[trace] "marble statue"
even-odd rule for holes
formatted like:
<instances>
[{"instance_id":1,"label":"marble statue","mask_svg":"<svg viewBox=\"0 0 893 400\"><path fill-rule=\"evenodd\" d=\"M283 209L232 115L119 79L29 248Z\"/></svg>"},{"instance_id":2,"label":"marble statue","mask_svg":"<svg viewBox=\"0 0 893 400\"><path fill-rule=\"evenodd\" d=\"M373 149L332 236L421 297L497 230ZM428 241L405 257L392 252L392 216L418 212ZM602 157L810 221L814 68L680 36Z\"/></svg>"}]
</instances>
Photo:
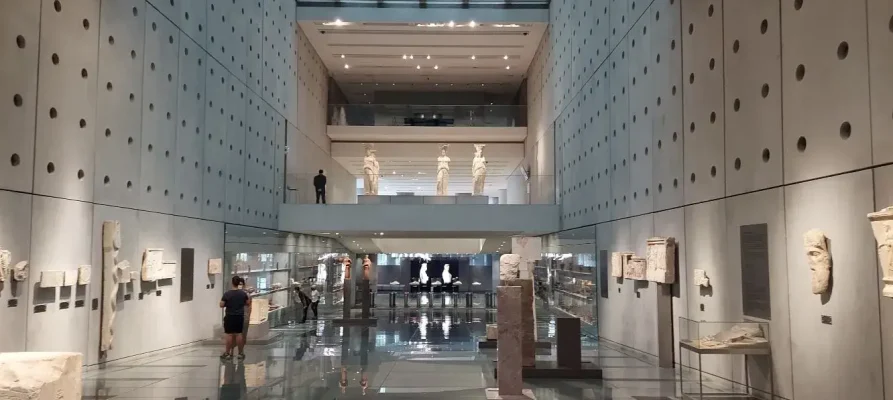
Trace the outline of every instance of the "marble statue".
<instances>
[{"instance_id":1,"label":"marble statue","mask_svg":"<svg viewBox=\"0 0 893 400\"><path fill-rule=\"evenodd\" d=\"M376 150L374 149L372 144L367 143L365 146L366 155L364 159L363 169L364 173L364 195L378 195L378 185L380 174L380 166L375 155Z\"/></svg>"},{"instance_id":2,"label":"marble statue","mask_svg":"<svg viewBox=\"0 0 893 400\"><path fill-rule=\"evenodd\" d=\"M213 259L209 259L208 264L208 274L210 275L214 275L221 274L222 272L222 259L220 258L217 258Z\"/></svg>"},{"instance_id":3,"label":"marble statue","mask_svg":"<svg viewBox=\"0 0 893 400\"><path fill-rule=\"evenodd\" d=\"M15 281L19 282L27 280L29 273L29 261L21 261L16 264L13 268L12 276Z\"/></svg>"},{"instance_id":4,"label":"marble statue","mask_svg":"<svg viewBox=\"0 0 893 400\"><path fill-rule=\"evenodd\" d=\"M249 321L249 325L255 325L260 324L267 321L269 310L269 299L257 298L251 298L251 311Z\"/></svg>"},{"instance_id":5,"label":"marble statue","mask_svg":"<svg viewBox=\"0 0 893 400\"><path fill-rule=\"evenodd\" d=\"M0 400L80 400L82 396L83 384L82 385L83 357L80 353L42 352L8 352L0 354Z\"/></svg>"},{"instance_id":6,"label":"marble statue","mask_svg":"<svg viewBox=\"0 0 893 400\"><path fill-rule=\"evenodd\" d=\"M363 266L363 280L370 280L371 261L368 255L365 255L363 261L362 268Z\"/></svg>"},{"instance_id":7,"label":"marble statue","mask_svg":"<svg viewBox=\"0 0 893 400\"><path fill-rule=\"evenodd\" d=\"M710 280L706 273L706 271L702 269L694 269L694 282L695 286L700 286L705 288L710 287Z\"/></svg>"},{"instance_id":8,"label":"marble statue","mask_svg":"<svg viewBox=\"0 0 893 400\"><path fill-rule=\"evenodd\" d=\"M48 270L44 271L41 271L39 286L41 288L51 288L60 287L64 286L65 280L65 271L57 270Z\"/></svg>"},{"instance_id":9,"label":"marble statue","mask_svg":"<svg viewBox=\"0 0 893 400\"><path fill-rule=\"evenodd\" d=\"M886 297L893 297L893 207L887 207L877 212L868 214L868 216L877 245L877 251L883 276L884 287L881 294Z\"/></svg>"},{"instance_id":10,"label":"marble statue","mask_svg":"<svg viewBox=\"0 0 893 400\"><path fill-rule=\"evenodd\" d=\"M429 277L427 273L428 265L427 263L423 263L421 264L420 273L420 280L422 284L428 284L429 280Z\"/></svg>"},{"instance_id":11,"label":"marble statue","mask_svg":"<svg viewBox=\"0 0 893 400\"><path fill-rule=\"evenodd\" d=\"M475 151L472 168L473 184L473 188L472 195L482 195L484 190L486 174L487 170L486 159L483 155L483 149L487 146L484 144L474 144Z\"/></svg>"},{"instance_id":12,"label":"marble statue","mask_svg":"<svg viewBox=\"0 0 893 400\"><path fill-rule=\"evenodd\" d=\"M717 348L740 347L763 345L768 343L762 328L758 325L733 325L730 329L719 332L713 335L709 335L698 339L696 343L697 347L702 348Z\"/></svg>"},{"instance_id":13,"label":"marble statue","mask_svg":"<svg viewBox=\"0 0 893 400\"><path fill-rule=\"evenodd\" d=\"M131 266L127 260L119 261L118 256L121 246L120 222L116 221L104 221L102 228L102 297L100 343L100 352L106 352L113 348L114 328L113 329L114 320L117 309L117 293L122 280L130 281L131 277L129 270ZM126 279L122 279L122 272L127 274Z\"/></svg>"},{"instance_id":14,"label":"marble statue","mask_svg":"<svg viewBox=\"0 0 893 400\"><path fill-rule=\"evenodd\" d=\"M639 280L645 280L646 276L647 262L645 258L635 256L631 256L624 267L624 274L626 279Z\"/></svg>"},{"instance_id":15,"label":"marble statue","mask_svg":"<svg viewBox=\"0 0 893 400\"><path fill-rule=\"evenodd\" d=\"M673 284L676 278L675 269L675 262L676 246L675 239L671 237L655 237L647 240L646 257L647 262L646 279L654 282L668 284Z\"/></svg>"},{"instance_id":16,"label":"marble statue","mask_svg":"<svg viewBox=\"0 0 893 400\"><path fill-rule=\"evenodd\" d=\"M617 278L624 278L624 269L628 262L628 259L635 254L628 252L612 252L611 257L611 276Z\"/></svg>"},{"instance_id":17,"label":"marble statue","mask_svg":"<svg viewBox=\"0 0 893 400\"><path fill-rule=\"evenodd\" d=\"M443 284L448 284L452 283L452 275L450 272L450 265L445 263L444 268L444 269L442 273Z\"/></svg>"},{"instance_id":18,"label":"marble statue","mask_svg":"<svg viewBox=\"0 0 893 400\"><path fill-rule=\"evenodd\" d=\"M436 195L441 196L445 196L448 194L449 174L449 166L450 158L446 155L449 144L440 144L441 153L437 160L436 187Z\"/></svg>"},{"instance_id":19,"label":"marble statue","mask_svg":"<svg viewBox=\"0 0 893 400\"><path fill-rule=\"evenodd\" d=\"M342 260L343 274L344 280L350 280L351 278L352 260L348 257L344 257Z\"/></svg>"},{"instance_id":20,"label":"marble statue","mask_svg":"<svg viewBox=\"0 0 893 400\"><path fill-rule=\"evenodd\" d=\"M163 268L163 249L157 249L149 248L144 251L141 270L141 279L144 281L155 281L162 278L159 277Z\"/></svg>"},{"instance_id":21,"label":"marble statue","mask_svg":"<svg viewBox=\"0 0 893 400\"><path fill-rule=\"evenodd\" d=\"M499 272L501 281L519 279L520 277L520 270L521 256L517 254L503 254L500 258L500 266Z\"/></svg>"},{"instance_id":22,"label":"marble statue","mask_svg":"<svg viewBox=\"0 0 893 400\"><path fill-rule=\"evenodd\" d=\"M815 294L822 294L827 292L829 287L829 282L831 277L832 259L827 246L827 239L823 232L816 229L808 230L804 235L804 245L809 265L812 272L812 292Z\"/></svg>"},{"instance_id":23,"label":"marble statue","mask_svg":"<svg viewBox=\"0 0 893 400\"><path fill-rule=\"evenodd\" d=\"M349 125L348 124L346 118L346 111L344 107L341 107L339 113L338 118L338 125L345 126Z\"/></svg>"},{"instance_id":24,"label":"marble statue","mask_svg":"<svg viewBox=\"0 0 893 400\"><path fill-rule=\"evenodd\" d=\"M0 282L5 282L9 273L10 266L11 260L11 253L7 250L0 249Z\"/></svg>"},{"instance_id":25,"label":"marble statue","mask_svg":"<svg viewBox=\"0 0 893 400\"><path fill-rule=\"evenodd\" d=\"M88 265L79 266L77 272L77 285L88 285L91 281L91 277L92 267Z\"/></svg>"}]
</instances>

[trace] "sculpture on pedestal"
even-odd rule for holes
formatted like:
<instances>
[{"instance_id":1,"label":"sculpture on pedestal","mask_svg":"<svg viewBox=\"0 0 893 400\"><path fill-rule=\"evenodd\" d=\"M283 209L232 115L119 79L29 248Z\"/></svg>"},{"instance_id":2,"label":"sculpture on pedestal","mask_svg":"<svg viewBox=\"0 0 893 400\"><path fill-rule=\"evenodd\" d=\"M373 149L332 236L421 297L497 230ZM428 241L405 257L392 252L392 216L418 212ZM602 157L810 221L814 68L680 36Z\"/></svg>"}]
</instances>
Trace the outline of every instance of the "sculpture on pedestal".
<instances>
[{"instance_id":1,"label":"sculpture on pedestal","mask_svg":"<svg viewBox=\"0 0 893 400\"><path fill-rule=\"evenodd\" d=\"M371 261L368 255L364 256L362 267L363 265L363 279L365 280L370 280Z\"/></svg>"},{"instance_id":2,"label":"sculpture on pedestal","mask_svg":"<svg viewBox=\"0 0 893 400\"><path fill-rule=\"evenodd\" d=\"M448 284L452 283L452 276L449 270L450 269L450 265L448 264L444 264L444 269L442 273L443 284Z\"/></svg>"},{"instance_id":3,"label":"sculpture on pedestal","mask_svg":"<svg viewBox=\"0 0 893 400\"><path fill-rule=\"evenodd\" d=\"M449 174L449 165L450 159L446 154L449 144L440 144L441 154L438 158L436 181L436 195L441 196L446 196L448 192Z\"/></svg>"},{"instance_id":4,"label":"sculpture on pedestal","mask_svg":"<svg viewBox=\"0 0 893 400\"><path fill-rule=\"evenodd\" d=\"M808 230L804 235L804 244L809 265L812 272L812 290L814 294L822 294L827 292L829 288L829 282L831 278L832 259L828 250L827 239L823 232L816 229Z\"/></svg>"},{"instance_id":5,"label":"sculpture on pedestal","mask_svg":"<svg viewBox=\"0 0 893 400\"><path fill-rule=\"evenodd\" d=\"M646 274L647 264L646 259L639 257L631 256L628 261L624 267L624 274L626 279L639 280L645 280Z\"/></svg>"},{"instance_id":6,"label":"sculpture on pedestal","mask_svg":"<svg viewBox=\"0 0 893 400\"><path fill-rule=\"evenodd\" d=\"M364 195L378 195L378 187L380 170L380 166L375 155L376 151L371 143L365 144L366 154L363 167L364 175Z\"/></svg>"},{"instance_id":7,"label":"sculpture on pedestal","mask_svg":"<svg viewBox=\"0 0 893 400\"><path fill-rule=\"evenodd\" d=\"M646 254L647 264L646 276L647 280L659 283L670 284L675 283L675 260L676 246L675 239L671 237L655 237L647 240Z\"/></svg>"},{"instance_id":8,"label":"sculpture on pedestal","mask_svg":"<svg viewBox=\"0 0 893 400\"><path fill-rule=\"evenodd\" d=\"M868 215L877 244L877 251L883 276L884 287L881 294L886 297L893 297L893 207L888 207L879 211Z\"/></svg>"},{"instance_id":9,"label":"sculpture on pedestal","mask_svg":"<svg viewBox=\"0 0 893 400\"><path fill-rule=\"evenodd\" d=\"M520 270L521 256L517 254L505 254L500 257L500 267L499 272L501 281L516 279L520 279Z\"/></svg>"},{"instance_id":10,"label":"sculpture on pedestal","mask_svg":"<svg viewBox=\"0 0 893 400\"><path fill-rule=\"evenodd\" d=\"M472 169L473 177L473 195L482 195L484 190L486 174L487 170L486 159L483 155L483 149L487 146L484 144L474 144L475 150Z\"/></svg>"},{"instance_id":11,"label":"sculpture on pedestal","mask_svg":"<svg viewBox=\"0 0 893 400\"><path fill-rule=\"evenodd\" d=\"M351 270L352 262L350 258L345 256L342 260L343 274L344 280L346 281L351 279Z\"/></svg>"},{"instance_id":12,"label":"sculpture on pedestal","mask_svg":"<svg viewBox=\"0 0 893 400\"><path fill-rule=\"evenodd\" d=\"M421 264L420 273L420 280L423 285L428 284L429 280L429 277L427 273L427 267L428 267L427 263L423 263Z\"/></svg>"}]
</instances>

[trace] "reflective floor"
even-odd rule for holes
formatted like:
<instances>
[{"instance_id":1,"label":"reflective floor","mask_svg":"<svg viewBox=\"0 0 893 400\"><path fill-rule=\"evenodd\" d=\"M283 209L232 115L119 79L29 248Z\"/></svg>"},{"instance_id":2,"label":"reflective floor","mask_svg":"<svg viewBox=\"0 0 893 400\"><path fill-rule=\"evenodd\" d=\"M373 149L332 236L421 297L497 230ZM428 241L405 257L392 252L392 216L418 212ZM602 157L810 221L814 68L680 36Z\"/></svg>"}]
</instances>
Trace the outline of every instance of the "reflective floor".
<instances>
[{"instance_id":1,"label":"reflective floor","mask_svg":"<svg viewBox=\"0 0 893 400\"><path fill-rule=\"evenodd\" d=\"M477 341L485 336L485 324L495 320L494 310L436 309L377 311L378 322L376 327L334 327L330 320L334 311L324 312L320 320L283 327L281 340L267 346L248 346L246 360L222 362L218 357L222 350L219 346L193 346L161 352L109 364L104 369L88 368L84 377L84 399L126 398L131 399L353 399L366 398L399 399L486 399L485 388L496 387L492 366L496 350L477 350ZM583 339L583 359L603 367L605 380L528 380L524 386L532 390L537 399L547 400L560 399L630 399L644 400L675 399L677 380L673 370L658 368L589 339ZM564 316L540 309L537 314L538 339L554 341L555 317ZM537 359L553 358L546 349Z\"/></svg>"}]
</instances>

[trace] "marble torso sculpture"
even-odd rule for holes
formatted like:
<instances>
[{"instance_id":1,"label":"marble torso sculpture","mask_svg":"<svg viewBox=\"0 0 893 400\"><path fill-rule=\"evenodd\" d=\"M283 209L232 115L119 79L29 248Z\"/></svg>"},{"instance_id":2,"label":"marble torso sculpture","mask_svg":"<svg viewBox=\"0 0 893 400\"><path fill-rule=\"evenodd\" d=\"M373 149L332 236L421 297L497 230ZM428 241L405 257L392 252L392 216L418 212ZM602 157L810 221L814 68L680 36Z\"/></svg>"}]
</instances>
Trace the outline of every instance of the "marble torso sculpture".
<instances>
[{"instance_id":1,"label":"marble torso sculpture","mask_svg":"<svg viewBox=\"0 0 893 400\"><path fill-rule=\"evenodd\" d=\"M705 287L710 287L710 281L707 275L705 270L701 269L694 269L694 284L697 286Z\"/></svg>"},{"instance_id":2,"label":"marble torso sculpture","mask_svg":"<svg viewBox=\"0 0 893 400\"><path fill-rule=\"evenodd\" d=\"M675 260L676 246L675 239L671 237L655 237L647 240L647 245L646 254L647 264L646 279L653 282L671 284L675 282Z\"/></svg>"},{"instance_id":3,"label":"marble torso sculpture","mask_svg":"<svg viewBox=\"0 0 893 400\"><path fill-rule=\"evenodd\" d=\"M427 263L423 263L421 264L420 275L420 280L422 284L428 284L429 280L429 277L427 273Z\"/></svg>"},{"instance_id":4,"label":"marble torso sculpture","mask_svg":"<svg viewBox=\"0 0 893 400\"><path fill-rule=\"evenodd\" d=\"M363 260L363 279L365 280L369 280L370 278L371 261L368 255L366 255Z\"/></svg>"},{"instance_id":5,"label":"marble torso sculpture","mask_svg":"<svg viewBox=\"0 0 893 400\"><path fill-rule=\"evenodd\" d=\"M449 145L443 144L441 147L441 154L438 158L436 181L436 195L441 196L446 196L448 192L449 174L449 165L450 159L446 154Z\"/></svg>"},{"instance_id":6,"label":"marble torso sculpture","mask_svg":"<svg viewBox=\"0 0 893 400\"><path fill-rule=\"evenodd\" d=\"M351 270L352 262L350 258L349 257L345 257L342 259L343 275L344 280L350 280L351 278Z\"/></svg>"},{"instance_id":7,"label":"marble torso sculpture","mask_svg":"<svg viewBox=\"0 0 893 400\"><path fill-rule=\"evenodd\" d=\"M827 247L827 239L823 232L816 229L808 230L804 235L804 244L809 265L812 272L812 290L814 294L822 294L827 292L829 287L829 281L831 277L832 259Z\"/></svg>"},{"instance_id":8,"label":"marble torso sculpture","mask_svg":"<svg viewBox=\"0 0 893 400\"><path fill-rule=\"evenodd\" d=\"M520 272L521 256L517 254L505 254L500 257L500 267L499 272L501 281L519 279L520 277Z\"/></svg>"},{"instance_id":9,"label":"marble torso sculpture","mask_svg":"<svg viewBox=\"0 0 893 400\"><path fill-rule=\"evenodd\" d=\"M475 150L472 168L473 178L473 195L481 195L483 194L487 168L486 163L486 159L483 155L483 150L486 145L482 144L474 144Z\"/></svg>"},{"instance_id":10,"label":"marble torso sculpture","mask_svg":"<svg viewBox=\"0 0 893 400\"><path fill-rule=\"evenodd\" d=\"M886 297L893 297L893 207L888 207L879 211L868 215L877 244L877 251L883 276L884 287L881 294Z\"/></svg>"},{"instance_id":11,"label":"marble torso sculpture","mask_svg":"<svg viewBox=\"0 0 893 400\"><path fill-rule=\"evenodd\" d=\"M443 284L448 284L452 283L452 276L449 270L450 268L449 264L445 264L444 267L442 274Z\"/></svg>"},{"instance_id":12,"label":"marble torso sculpture","mask_svg":"<svg viewBox=\"0 0 893 400\"><path fill-rule=\"evenodd\" d=\"M646 276L647 262L645 258L633 256L628 259L628 261L624 267L625 279L640 280L645 280Z\"/></svg>"},{"instance_id":13,"label":"marble torso sculpture","mask_svg":"<svg viewBox=\"0 0 893 400\"><path fill-rule=\"evenodd\" d=\"M378 195L378 185L380 169L379 163L375 155L376 150L373 149L372 144L366 144L366 155L364 158L364 164L363 168L364 174L364 195Z\"/></svg>"}]
</instances>

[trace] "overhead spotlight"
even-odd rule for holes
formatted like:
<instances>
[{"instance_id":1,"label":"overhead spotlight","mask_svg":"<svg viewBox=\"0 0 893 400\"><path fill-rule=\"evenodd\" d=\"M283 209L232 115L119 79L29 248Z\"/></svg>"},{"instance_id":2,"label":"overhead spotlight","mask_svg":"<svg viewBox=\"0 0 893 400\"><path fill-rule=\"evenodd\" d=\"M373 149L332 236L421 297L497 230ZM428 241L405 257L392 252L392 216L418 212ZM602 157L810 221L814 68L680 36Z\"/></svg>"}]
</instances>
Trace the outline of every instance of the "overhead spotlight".
<instances>
[{"instance_id":1,"label":"overhead spotlight","mask_svg":"<svg viewBox=\"0 0 893 400\"><path fill-rule=\"evenodd\" d=\"M404 54L402 57L403 60L406 60L408 58L407 55Z\"/></svg>"},{"instance_id":2,"label":"overhead spotlight","mask_svg":"<svg viewBox=\"0 0 893 400\"><path fill-rule=\"evenodd\" d=\"M474 28L478 25L477 24L476 22L472 20L472 22L471 20L468 26L472 28Z\"/></svg>"},{"instance_id":3,"label":"overhead spotlight","mask_svg":"<svg viewBox=\"0 0 893 400\"><path fill-rule=\"evenodd\" d=\"M335 19L335 20L331 22L326 22L322 24L325 26L338 26L338 27L350 25L350 23L342 21L341 19Z\"/></svg>"},{"instance_id":4,"label":"overhead spotlight","mask_svg":"<svg viewBox=\"0 0 893 400\"><path fill-rule=\"evenodd\" d=\"M455 25L454 20L453 22L452 20L448 22L448 27L452 28L456 26Z\"/></svg>"},{"instance_id":5,"label":"overhead spotlight","mask_svg":"<svg viewBox=\"0 0 893 400\"><path fill-rule=\"evenodd\" d=\"M417 70L421 68L420 65L417 65L416 69L417 67Z\"/></svg>"},{"instance_id":6,"label":"overhead spotlight","mask_svg":"<svg viewBox=\"0 0 893 400\"><path fill-rule=\"evenodd\" d=\"M410 54L409 59L414 59L414 57L415 56L411 55Z\"/></svg>"},{"instance_id":7,"label":"overhead spotlight","mask_svg":"<svg viewBox=\"0 0 893 400\"><path fill-rule=\"evenodd\" d=\"M435 70L439 69L439 67L440 66L436 65L434 67Z\"/></svg>"},{"instance_id":8,"label":"overhead spotlight","mask_svg":"<svg viewBox=\"0 0 893 400\"><path fill-rule=\"evenodd\" d=\"M506 69L509 70L510 68L510 66L506 66Z\"/></svg>"},{"instance_id":9,"label":"overhead spotlight","mask_svg":"<svg viewBox=\"0 0 893 400\"><path fill-rule=\"evenodd\" d=\"M383 236L384 234L384 232L381 232L379 235Z\"/></svg>"},{"instance_id":10,"label":"overhead spotlight","mask_svg":"<svg viewBox=\"0 0 893 400\"><path fill-rule=\"evenodd\" d=\"M341 58L344 59L345 57L345 55L343 54L341 54Z\"/></svg>"},{"instance_id":11,"label":"overhead spotlight","mask_svg":"<svg viewBox=\"0 0 893 400\"><path fill-rule=\"evenodd\" d=\"M347 64L345 64L344 67L345 69L349 69L351 67Z\"/></svg>"},{"instance_id":12,"label":"overhead spotlight","mask_svg":"<svg viewBox=\"0 0 893 400\"><path fill-rule=\"evenodd\" d=\"M429 55L427 55L426 59L430 60L431 58L431 56Z\"/></svg>"},{"instance_id":13,"label":"overhead spotlight","mask_svg":"<svg viewBox=\"0 0 893 400\"><path fill-rule=\"evenodd\" d=\"M504 60L508 60L509 58L508 54L507 56L506 54L503 58Z\"/></svg>"},{"instance_id":14,"label":"overhead spotlight","mask_svg":"<svg viewBox=\"0 0 893 400\"><path fill-rule=\"evenodd\" d=\"M477 59L476 58L475 54L474 56L473 54L470 58L473 60Z\"/></svg>"}]
</instances>

